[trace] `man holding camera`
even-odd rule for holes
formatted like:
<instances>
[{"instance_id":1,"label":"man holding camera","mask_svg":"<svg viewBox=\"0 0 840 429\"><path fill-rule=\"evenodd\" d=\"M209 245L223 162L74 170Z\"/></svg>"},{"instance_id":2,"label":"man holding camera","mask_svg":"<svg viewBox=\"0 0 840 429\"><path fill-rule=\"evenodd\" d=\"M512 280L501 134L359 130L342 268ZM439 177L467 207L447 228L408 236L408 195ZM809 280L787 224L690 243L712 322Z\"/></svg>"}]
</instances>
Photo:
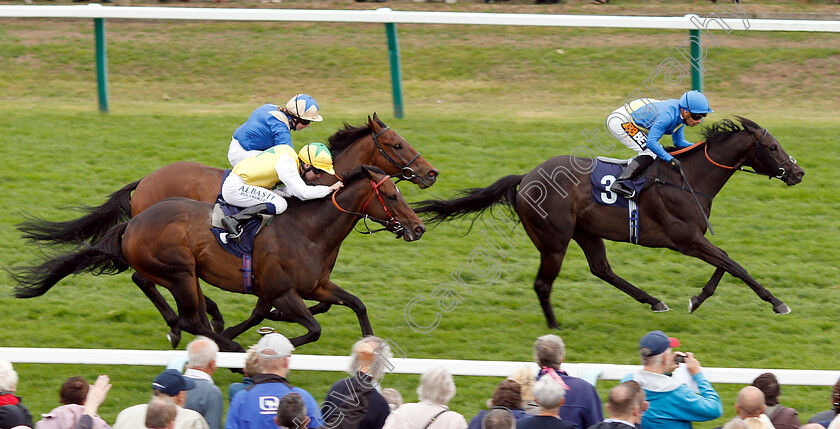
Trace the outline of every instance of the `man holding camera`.
<instances>
[{"instance_id":1,"label":"man holding camera","mask_svg":"<svg viewBox=\"0 0 840 429\"><path fill-rule=\"evenodd\" d=\"M715 419L723 415L723 407L720 397L701 371L700 363L692 353L674 352L671 347L676 345L676 339L669 338L664 332L657 330L646 333L639 342L639 351L643 368L625 377L622 381L635 380L645 390L649 406L642 419L642 427L646 429L689 429L692 421L702 422ZM699 388L699 395L686 385L670 377L671 373L678 367L680 363L685 363L687 369Z\"/></svg>"}]
</instances>

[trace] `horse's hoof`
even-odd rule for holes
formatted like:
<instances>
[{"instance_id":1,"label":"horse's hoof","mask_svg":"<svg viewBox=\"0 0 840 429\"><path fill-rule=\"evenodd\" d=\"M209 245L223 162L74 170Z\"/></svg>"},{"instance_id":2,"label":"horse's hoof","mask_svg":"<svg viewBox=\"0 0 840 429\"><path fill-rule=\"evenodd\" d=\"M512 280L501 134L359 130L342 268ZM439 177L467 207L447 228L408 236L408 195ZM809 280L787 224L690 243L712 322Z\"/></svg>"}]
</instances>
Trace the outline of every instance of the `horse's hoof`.
<instances>
[{"instance_id":1,"label":"horse's hoof","mask_svg":"<svg viewBox=\"0 0 840 429\"><path fill-rule=\"evenodd\" d=\"M652 311L657 312L666 312L670 310L670 308L663 302L661 301L654 304L651 307Z\"/></svg>"},{"instance_id":2,"label":"horse's hoof","mask_svg":"<svg viewBox=\"0 0 840 429\"><path fill-rule=\"evenodd\" d=\"M774 312L779 315L783 314L787 314L791 312L791 308L782 302L781 304L774 306Z\"/></svg>"},{"instance_id":3,"label":"horse's hoof","mask_svg":"<svg viewBox=\"0 0 840 429\"><path fill-rule=\"evenodd\" d=\"M224 330L224 321L222 320L211 320L211 326L214 332L219 333L223 332Z\"/></svg>"},{"instance_id":4,"label":"horse's hoof","mask_svg":"<svg viewBox=\"0 0 840 429\"><path fill-rule=\"evenodd\" d=\"M173 349L177 348L179 343L180 343L181 338L180 333L176 332L174 331L176 330L171 330L167 335L167 339L169 340L171 344Z\"/></svg>"},{"instance_id":5,"label":"horse's hoof","mask_svg":"<svg viewBox=\"0 0 840 429\"><path fill-rule=\"evenodd\" d=\"M690 314L694 312L700 305L702 303L697 296L692 296L689 301L689 303L688 310Z\"/></svg>"}]
</instances>

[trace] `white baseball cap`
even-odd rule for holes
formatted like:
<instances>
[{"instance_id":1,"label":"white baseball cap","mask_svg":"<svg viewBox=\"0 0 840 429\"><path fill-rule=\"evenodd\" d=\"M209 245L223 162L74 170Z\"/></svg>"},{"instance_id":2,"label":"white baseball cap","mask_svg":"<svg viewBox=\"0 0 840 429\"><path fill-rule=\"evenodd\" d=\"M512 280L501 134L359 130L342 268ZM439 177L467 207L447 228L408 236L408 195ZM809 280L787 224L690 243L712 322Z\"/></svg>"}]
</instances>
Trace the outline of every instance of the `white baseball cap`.
<instances>
[{"instance_id":1,"label":"white baseball cap","mask_svg":"<svg viewBox=\"0 0 840 429\"><path fill-rule=\"evenodd\" d=\"M267 359L275 359L290 356L294 350L294 347L286 337L278 333L270 333L262 337L257 344L256 349L258 356Z\"/></svg>"}]
</instances>

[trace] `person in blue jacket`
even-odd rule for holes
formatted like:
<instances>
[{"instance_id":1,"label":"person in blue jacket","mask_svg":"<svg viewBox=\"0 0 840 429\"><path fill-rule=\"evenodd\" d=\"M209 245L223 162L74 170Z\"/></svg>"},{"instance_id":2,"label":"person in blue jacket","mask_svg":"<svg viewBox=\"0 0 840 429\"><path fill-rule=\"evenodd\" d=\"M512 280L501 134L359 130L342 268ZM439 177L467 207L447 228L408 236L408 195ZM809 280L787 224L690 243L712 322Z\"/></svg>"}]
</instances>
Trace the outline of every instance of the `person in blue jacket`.
<instances>
[{"instance_id":1,"label":"person in blue jacket","mask_svg":"<svg viewBox=\"0 0 840 429\"><path fill-rule=\"evenodd\" d=\"M659 100L647 98L635 99L613 111L607 118L607 127L614 137L631 149L638 153L623 170L620 175L610 187L611 191L630 199L635 198L635 192L624 182L635 178L658 158L664 159L675 170L680 171L680 161L671 156L663 147L659 140L665 135L671 135L674 146L678 149L692 145L684 137L684 126L693 127L699 125L707 114L713 112L705 95L698 91L693 90L685 93L678 99Z\"/></svg>"},{"instance_id":2,"label":"person in blue jacket","mask_svg":"<svg viewBox=\"0 0 840 429\"><path fill-rule=\"evenodd\" d=\"M278 333L271 333L262 337L256 347L259 363L262 368L262 373L253 377L254 385L236 394L230 404L226 418L225 429L277 429L277 424L274 419L277 413L281 398L291 393L298 393L305 404L309 421L307 427L316 428L325 425L318 411L318 405L310 393L298 387L293 386L285 377L289 372L289 360L294 348L287 338Z\"/></svg>"},{"instance_id":3,"label":"person in blue jacket","mask_svg":"<svg viewBox=\"0 0 840 429\"><path fill-rule=\"evenodd\" d=\"M644 389L649 405L642 418L641 428L650 429L690 429L693 421L699 422L708 421L718 418L723 414L723 405L718 394L704 375L699 362L692 353L673 352L671 348L671 339L662 331L656 330L647 333L639 342L639 350L643 368L625 377L620 381L634 380ZM676 358L680 356L697 385L699 392L669 376L679 365Z\"/></svg>"},{"instance_id":4,"label":"person in blue jacket","mask_svg":"<svg viewBox=\"0 0 840 429\"><path fill-rule=\"evenodd\" d=\"M256 155L265 150L277 145L287 145L293 148L291 137L291 131L299 131L309 126L311 122L319 122L323 120L317 103L311 96L304 94L298 94L291 98L284 107L269 103L261 106L254 110L246 121L235 130L229 147L228 158L232 167L242 160Z\"/></svg>"}]
</instances>

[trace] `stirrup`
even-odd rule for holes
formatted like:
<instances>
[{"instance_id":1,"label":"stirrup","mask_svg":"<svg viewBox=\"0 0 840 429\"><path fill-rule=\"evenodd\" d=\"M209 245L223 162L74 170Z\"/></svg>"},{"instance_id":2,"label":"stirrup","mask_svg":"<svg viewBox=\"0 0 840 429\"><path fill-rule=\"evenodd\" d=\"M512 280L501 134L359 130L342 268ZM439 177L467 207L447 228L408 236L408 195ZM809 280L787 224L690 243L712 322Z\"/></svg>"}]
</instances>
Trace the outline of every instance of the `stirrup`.
<instances>
[{"instance_id":1,"label":"stirrup","mask_svg":"<svg viewBox=\"0 0 840 429\"><path fill-rule=\"evenodd\" d=\"M244 229L240 223L235 219L231 219L226 217L221 220L222 225L228 233L228 237L233 239L237 241L244 231ZM233 228L231 228L232 224L236 226Z\"/></svg>"},{"instance_id":2,"label":"stirrup","mask_svg":"<svg viewBox=\"0 0 840 429\"><path fill-rule=\"evenodd\" d=\"M615 182L612 187L610 185L610 191L622 196L627 199L633 199L636 195L636 191L627 187L623 183L619 182Z\"/></svg>"}]
</instances>

